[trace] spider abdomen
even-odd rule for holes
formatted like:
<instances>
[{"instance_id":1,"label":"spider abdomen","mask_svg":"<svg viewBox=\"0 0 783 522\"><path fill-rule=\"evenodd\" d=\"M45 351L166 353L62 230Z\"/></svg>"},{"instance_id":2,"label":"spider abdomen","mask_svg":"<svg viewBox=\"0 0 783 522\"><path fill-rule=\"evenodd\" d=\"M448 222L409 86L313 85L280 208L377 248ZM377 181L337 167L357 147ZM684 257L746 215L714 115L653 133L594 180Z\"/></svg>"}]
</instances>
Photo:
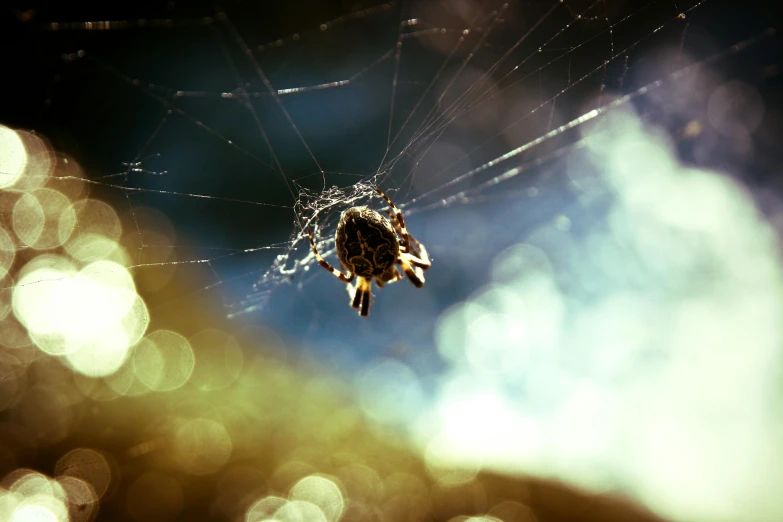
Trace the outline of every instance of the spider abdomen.
<instances>
[{"instance_id":1,"label":"spider abdomen","mask_svg":"<svg viewBox=\"0 0 783 522\"><path fill-rule=\"evenodd\" d=\"M338 224L335 237L336 251L340 260L347 269L358 276L370 278L380 276L393 266L399 254L399 241L396 233L390 222L375 211L366 207L353 207L344 211Z\"/></svg>"}]
</instances>

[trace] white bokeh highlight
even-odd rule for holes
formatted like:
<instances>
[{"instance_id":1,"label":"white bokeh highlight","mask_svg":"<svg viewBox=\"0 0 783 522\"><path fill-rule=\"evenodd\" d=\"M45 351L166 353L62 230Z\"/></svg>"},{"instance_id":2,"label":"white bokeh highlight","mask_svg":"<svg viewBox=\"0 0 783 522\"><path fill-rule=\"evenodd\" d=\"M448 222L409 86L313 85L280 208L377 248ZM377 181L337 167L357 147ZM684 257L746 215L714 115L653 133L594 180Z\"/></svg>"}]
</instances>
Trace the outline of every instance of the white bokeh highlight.
<instances>
[{"instance_id":1,"label":"white bokeh highlight","mask_svg":"<svg viewBox=\"0 0 783 522\"><path fill-rule=\"evenodd\" d=\"M434 411L422 416L415 432L427 453L436 448L439 460L470 469L478 467L554 477L597 491L611 488L629 493L663 515L680 521L775 521L783 518L783 500L769 485L783 481L783 424L779 422L783 300L783 266L776 236L755 207L749 193L725 175L680 166L666 138L644 127L634 114L619 111L609 115L589 137L589 159L602 174L603 189L613 195L607 217L581 236L572 236L567 228L550 225L536 230L526 241L499 254L493 262L492 280L471 299L446 311L438 322L437 349L450 366L449 376L440 388ZM569 222L579 221L579 209L575 209Z\"/></svg>"}]
</instances>

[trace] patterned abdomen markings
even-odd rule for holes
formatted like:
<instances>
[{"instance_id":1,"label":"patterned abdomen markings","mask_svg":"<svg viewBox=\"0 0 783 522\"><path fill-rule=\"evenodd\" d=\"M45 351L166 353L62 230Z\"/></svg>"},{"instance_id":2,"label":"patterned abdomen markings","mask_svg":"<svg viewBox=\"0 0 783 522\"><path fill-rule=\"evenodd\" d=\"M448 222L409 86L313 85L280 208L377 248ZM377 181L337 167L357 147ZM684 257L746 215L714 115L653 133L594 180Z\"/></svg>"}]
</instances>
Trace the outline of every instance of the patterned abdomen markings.
<instances>
[{"instance_id":1,"label":"patterned abdomen markings","mask_svg":"<svg viewBox=\"0 0 783 522\"><path fill-rule=\"evenodd\" d=\"M358 276L369 278L379 276L394 264L399 253L399 242L396 234L389 221L376 212L366 207L353 207L344 212L337 227L335 239L337 253L340 260L346 268Z\"/></svg>"}]
</instances>

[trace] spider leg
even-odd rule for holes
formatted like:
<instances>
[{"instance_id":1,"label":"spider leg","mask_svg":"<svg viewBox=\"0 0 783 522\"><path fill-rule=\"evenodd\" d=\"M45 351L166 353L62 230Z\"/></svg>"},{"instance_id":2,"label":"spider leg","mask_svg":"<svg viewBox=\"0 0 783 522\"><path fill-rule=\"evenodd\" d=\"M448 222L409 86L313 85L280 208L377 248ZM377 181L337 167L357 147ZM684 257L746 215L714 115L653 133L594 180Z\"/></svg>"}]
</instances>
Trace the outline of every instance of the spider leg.
<instances>
[{"instance_id":1,"label":"spider leg","mask_svg":"<svg viewBox=\"0 0 783 522\"><path fill-rule=\"evenodd\" d=\"M397 233L402 237L401 252L397 263L401 265L404 272L408 278L416 287L421 288L425 282L423 271L431 267L431 262L425 248L412 236L408 232L401 212L385 194L382 190L376 187L376 191L387 203L392 211L387 210L387 214L391 217L393 212L395 218L390 220Z\"/></svg>"},{"instance_id":2,"label":"spider leg","mask_svg":"<svg viewBox=\"0 0 783 522\"><path fill-rule=\"evenodd\" d=\"M408 237L410 242L414 248L410 250L418 257L424 260L430 261L429 260L425 247L420 243L408 232Z\"/></svg>"},{"instance_id":3,"label":"spider leg","mask_svg":"<svg viewBox=\"0 0 783 522\"><path fill-rule=\"evenodd\" d=\"M407 259L407 255L403 254L405 257L402 256L398 259L397 263L401 265L405 274L412 283L418 288L424 287L425 279L422 270L412 265Z\"/></svg>"},{"instance_id":4,"label":"spider leg","mask_svg":"<svg viewBox=\"0 0 783 522\"><path fill-rule=\"evenodd\" d=\"M352 298L351 304L352 308L358 309L361 302L362 292L359 291L359 286L361 283L361 279L354 285L349 285L349 294L351 294Z\"/></svg>"},{"instance_id":5,"label":"spider leg","mask_svg":"<svg viewBox=\"0 0 783 522\"><path fill-rule=\"evenodd\" d=\"M403 239L403 244L408 251L410 250L410 246L409 235L407 231L402 213L397 208L391 200L385 194L381 189L376 187L376 190L379 194L387 203L390 207L396 218L397 224L399 228L398 232L399 232Z\"/></svg>"},{"instance_id":6,"label":"spider leg","mask_svg":"<svg viewBox=\"0 0 783 522\"><path fill-rule=\"evenodd\" d=\"M410 256L409 262L413 265L426 270L431 267L431 262L424 246L416 240L414 236L408 232L409 245L406 247L405 245L401 245L401 252ZM401 235L401 230L391 211L387 209L386 212L396 232Z\"/></svg>"},{"instance_id":7,"label":"spider leg","mask_svg":"<svg viewBox=\"0 0 783 522\"><path fill-rule=\"evenodd\" d=\"M431 267L431 261L425 247L420 243L411 235L409 234L409 238L414 248L405 250L401 248L401 257L405 257L410 264L421 269L426 270Z\"/></svg>"},{"instance_id":8,"label":"spider leg","mask_svg":"<svg viewBox=\"0 0 783 522\"><path fill-rule=\"evenodd\" d=\"M354 274L346 275L336 269L330 264L321 256L317 250L315 242L311 231L308 228L308 234L312 250L319 264L324 268L330 272L341 280L347 283L351 283L354 278Z\"/></svg>"},{"instance_id":9,"label":"spider leg","mask_svg":"<svg viewBox=\"0 0 783 522\"><path fill-rule=\"evenodd\" d=\"M388 215L390 223L391 223L396 233L400 236L403 236L398 222L393 212L389 209L385 209L385 213ZM410 244L407 247L405 244L401 244L400 247L401 251L406 252L408 251ZM409 243L414 241L417 246L419 244L408 231Z\"/></svg>"},{"instance_id":10,"label":"spider leg","mask_svg":"<svg viewBox=\"0 0 783 522\"><path fill-rule=\"evenodd\" d=\"M389 216L389 219L393 227L397 233L401 235L400 228L398 223L394 214L391 210L387 209L385 209L385 213Z\"/></svg>"},{"instance_id":11,"label":"spider leg","mask_svg":"<svg viewBox=\"0 0 783 522\"><path fill-rule=\"evenodd\" d=\"M367 291L363 295L363 300L360 312L361 316L365 317L369 315L369 309L371 297L371 286L368 281L367 287Z\"/></svg>"},{"instance_id":12,"label":"spider leg","mask_svg":"<svg viewBox=\"0 0 783 522\"><path fill-rule=\"evenodd\" d=\"M375 281L379 288L383 288L385 284L389 283L393 283L402 279L402 275L396 265L391 265L383 275L375 277Z\"/></svg>"},{"instance_id":13,"label":"spider leg","mask_svg":"<svg viewBox=\"0 0 783 522\"><path fill-rule=\"evenodd\" d=\"M419 251L415 254L408 252L402 252L400 257L405 257L410 264L422 269L425 270L429 269L431 266L431 261L425 248L423 245L419 244Z\"/></svg>"},{"instance_id":14,"label":"spider leg","mask_svg":"<svg viewBox=\"0 0 783 522\"><path fill-rule=\"evenodd\" d=\"M369 313L369 308L371 296L371 280L360 276L353 291L351 306L356 309L360 309L359 315L367 317Z\"/></svg>"}]
</instances>

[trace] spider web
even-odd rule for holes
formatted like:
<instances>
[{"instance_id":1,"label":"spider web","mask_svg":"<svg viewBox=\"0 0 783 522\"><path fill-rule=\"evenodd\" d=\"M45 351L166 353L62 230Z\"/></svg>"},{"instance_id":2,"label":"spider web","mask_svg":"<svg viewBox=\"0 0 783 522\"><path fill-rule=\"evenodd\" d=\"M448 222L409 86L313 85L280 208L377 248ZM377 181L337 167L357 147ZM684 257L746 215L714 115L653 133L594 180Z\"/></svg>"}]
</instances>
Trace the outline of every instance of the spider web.
<instances>
[{"instance_id":1,"label":"spider web","mask_svg":"<svg viewBox=\"0 0 783 522\"><path fill-rule=\"evenodd\" d=\"M592 195L571 178L563 166L586 146L590 128L612 112L633 109L645 120L686 136L689 118L682 104L693 103L677 87L710 75L729 60L770 40L772 33L762 25L716 36L726 7L706 0L630 2L544 0L531 3L408 2L365 3L341 12L321 6L254 8L243 4L174 6L166 3L141 13L124 10L96 13L16 11L32 39L40 39L36 58L47 64L34 97L38 127L58 149L78 156L88 179L59 175L53 183L83 182L119 208L128 208L125 232L135 246L133 268L139 276L176 269L192 297L194 279L197 294L222 301L230 318L274 308L284 317L303 309L325 321L317 303L345 299L318 269L305 232L312 228L322 254L334 261L333 236L341 211L360 203L383 209L374 187L381 187L409 219L411 230L436 258L462 257L461 285L437 283L431 298L448 305L438 294L467 297L488 269L462 246L483 222L489 231L491 253L519 240L518 229L493 225L483 209L525 204L529 224L560 218L569 204L589 208ZM149 208L163 210L176 231L177 241L139 226ZM471 234L461 234L457 222L470 214ZM454 222L447 210L476 209ZM165 308L177 305L176 300L152 305Z\"/></svg>"},{"instance_id":2,"label":"spider web","mask_svg":"<svg viewBox=\"0 0 783 522\"><path fill-rule=\"evenodd\" d=\"M166 210L189 241L175 245L155 245L139 231L136 270L154 270L161 266L204 265L213 280L206 288L218 288L231 316L262 309L280 283L295 281L306 291L314 261L304 234L308 226L317 231L319 249L329 256L338 214L350 206L373 201L374 186L382 186L406 215L431 212L463 204L516 199L537 190L542 174L553 174L558 161L585 144L579 131L606 113L628 105L752 44L758 35L750 33L735 46L686 46L691 23L710 2L608 3L602 0L576 2L399 4L395 2L365 5L312 24L319 14L314 6L294 16L282 10L254 11L243 5L151 9L145 14L101 21L48 12L27 22L55 49L64 49L60 77L80 84L80 98L90 95L118 97L144 110L133 119L120 112L108 131L118 142L109 154L120 161L89 165L101 173L84 181L124 197L133 219L139 205ZM187 176L180 155L185 147L212 147L198 176ZM237 247L250 220L261 221L277 230L250 247ZM205 231L226 226L234 243L208 247ZM193 62L180 66L153 58L159 42L167 41L166 60L194 54ZM251 186L236 182L244 197L225 196L227 183L251 176L262 180ZM47 103L57 108L72 101L54 84L47 93ZM269 40L257 28L263 16L282 21ZM177 246L178 261L152 260L155 249ZM294 229L286 241L279 234L284 214L293 215ZM667 61L649 53L660 46L668 50ZM666 111L657 106L649 111L654 119ZM126 45L137 35L149 44ZM225 213L237 214L233 224L220 218ZM119 57L100 49L105 42ZM361 123L362 112L372 113ZM339 159L327 152L336 148Z\"/></svg>"},{"instance_id":3,"label":"spider web","mask_svg":"<svg viewBox=\"0 0 783 522\"><path fill-rule=\"evenodd\" d=\"M522 438L478 444L471 438L483 421L491 433L542 433L556 424L549 412L563 413L563 433L582 422L598 447L606 434L582 413L638 388L604 388L605 366L586 376L573 371L574 359L599 366L604 360L583 361L576 352L527 360L516 342L504 354L474 340L463 325L477 316L475 332L510 332L490 291L461 306L484 282L513 275L546 306L550 295L533 280L548 267L527 249L506 250L532 237L547 246L563 294L576 301L574 327L598 348L613 344L594 330L625 332L619 319L637 310L631 330L651 335L645 299L669 303L648 286L671 284L672 274L694 276L686 270L590 271L594 259L572 259L585 251L624 261L634 270L633 255L584 245L606 232L615 195L602 180L610 166L612 142L622 143L622 130L657 144L656 137L622 121L628 114L666 135L684 163L738 172L736 157L751 157L738 133L719 141L704 122L708 94L737 70L752 78L778 73L768 66L768 46L775 36L738 2L566 0L452 2L364 2L343 10L318 3L253 6L242 3L149 6L141 13L118 7L99 12L16 12L28 36L18 58L44 64L37 76L22 84L25 115L18 126L39 128L56 149L77 157L88 176L59 175L51 185L79 182L127 213L125 233L134 245L132 267L139 278L176 272L176 299L150 300L154 314L194 295L223 303L229 317L270 317L302 341L327 346L335 368L347 372L388 351L407 364L386 360L362 374L360 386L370 395L387 384L393 395L369 408L381 421L406 422L425 410L425 396L442 394L443 431L465 438L425 442L466 455L465 447L485 447L489 463L500 467L526 443L524 454L552 463L574 451L568 470L582 466L586 484L595 488L594 469L644 490L648 504L663 505L692 485L669 481L672 475L648 458L641 468L619 468L568 439L549 454ZM403 212L410 232L426 246L434 261L421 291L403 282L380 290L368 320L357 319L337 281L317 266L306 233L313 230L319 251L336 265L333 237L341 212L357 204L385 208L374 188L381 187ZM641 209L668 202L686 209L688 197L642 185L635 201ZM474 367L485 369L522 361L516 372L464 377L469 358ZM151 231L145 223L152 208L164 212L171 224ZM639 442L628 463L659 443L651 436L622 439ZM653 241L613 222L626 245ZM503 401L524 396L524 418L511 415ZM524 309L533 335L551 319ZM642 160L629 177L637 179L656 174ZM597 386L569 394L572 376ZM646 353L632 358L654 382ZM717 438L695 422L697 442ZM670 444L683 455L702 455L676 440ZM696 513L720 495L707 488ZM710 448L716 454L735 445L728 439ZM448 369L453 370L442 390L435 382ZM571 232L567 238L546 236L554 230ZM675 242L666 244L679 254L686 244ZM746 404L759 403L750 386ZM552 470L526 461L524 469ZM764 380L749 370L747 382ZM659 433L651 415L649 434Z\"/></svg>"}]
</instances>

